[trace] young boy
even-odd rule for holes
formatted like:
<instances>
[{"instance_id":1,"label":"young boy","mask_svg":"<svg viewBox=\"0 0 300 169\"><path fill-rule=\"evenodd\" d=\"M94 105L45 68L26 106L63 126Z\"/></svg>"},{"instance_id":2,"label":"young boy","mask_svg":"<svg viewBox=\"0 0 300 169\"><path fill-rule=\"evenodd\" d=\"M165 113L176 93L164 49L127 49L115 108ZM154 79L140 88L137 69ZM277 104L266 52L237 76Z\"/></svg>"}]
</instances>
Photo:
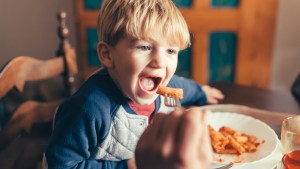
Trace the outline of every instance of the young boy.
<instances>
[{"instance_id":1,"label":"young boy","mask_svg":"<svg viewBox=\"0 0 300 169\"><path fill-rule=\"evenodd\" d=\"M190 44L190 36L188 28L180 12L171 0L104 0L101 7L98 20L98 33L99 37L98 56L104 68L93 74L72 97L67 100L58 108L55 118L53 133L45 153L47 165L52 168L127 168L127 160L133 158L136 144L140 136L153 116L158 112L167 112L167 108L163 103L163 96L158 97L156 92L159 85L165 85L176 88L183 88L184 97L181 101L183 106L196 105L202 105L208 103L215 103L217 99L222 98L222 93L216 89L207 87L204 93L200 85L189 79L181 78L174 75L176 69L178 53Z\"/></svg>"}]
</instances>

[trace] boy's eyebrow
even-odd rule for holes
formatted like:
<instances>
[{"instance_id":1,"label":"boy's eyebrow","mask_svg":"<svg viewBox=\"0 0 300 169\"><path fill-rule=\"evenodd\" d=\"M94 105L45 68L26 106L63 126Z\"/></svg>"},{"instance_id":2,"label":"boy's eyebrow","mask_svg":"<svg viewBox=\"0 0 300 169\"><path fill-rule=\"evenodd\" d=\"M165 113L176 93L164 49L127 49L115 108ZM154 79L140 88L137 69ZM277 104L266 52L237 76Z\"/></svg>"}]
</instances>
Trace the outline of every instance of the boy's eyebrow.
<instances>
[{"instance_id":1,"label":"boy's eyebrow","mask_svg":"<svg viewBox=\"0 0 300 169\"><path fill-rule=\"evenodd\" d=\"M129 39L129 43L132 44L139 42L137 41L142 41L150 43L154 43L160 40L158 39L153 38L148 38L142 39L130 37L125 37ZM168 44L168 46L178 51L178 52L181 51L182 51L178 45L174 45Z\"/></svg>"},{"instance_id":2,"label":"boy's eyebrow","mask_svg":"<svg viewBox=\"0 0 300 169\"><path fill-rule=\"evenodd\" d=\"M131 38L130 41L130 43L135 43L139 41L142 41L149 42L149 40L143 39ZM150 42L151 42L151 41L150 40Z\"/></svg>"},{"instance_id":3,"label":"boy's eyebrow","mask_svg":"<svg viewBox=\"0 0 300 169\"><path fill-rule=\"evenodd\" d=\"M140 40L138 39L130 38L130 43L134 43L135 42Z\"/></svg>"}]
</instances>

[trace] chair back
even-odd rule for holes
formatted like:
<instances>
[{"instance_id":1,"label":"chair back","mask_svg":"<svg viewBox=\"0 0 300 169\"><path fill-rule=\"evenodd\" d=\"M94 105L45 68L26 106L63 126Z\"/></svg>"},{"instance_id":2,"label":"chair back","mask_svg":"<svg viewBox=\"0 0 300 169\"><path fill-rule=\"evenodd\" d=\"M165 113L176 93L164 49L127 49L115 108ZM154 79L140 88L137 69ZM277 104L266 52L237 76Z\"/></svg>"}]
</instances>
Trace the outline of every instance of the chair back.
<instances>
[{"instance_id":1,"label":"chair back","mask_svg":"<svg viewBox=\"0 0 300 169\"><path fill-rule=\"evenodd\" d=\"M71 95L76 90L75 85L75 77L78 72L76 56L76 53L74 49L70 44L68 40L69 32L68 28L66 26L66 13L61 11L58 15L59 24L58 29L58 34L60 41L56 56L52 58L44 60L30 56L18 56L9 61L3 68L0 73L0 99L2 104L0 104L0 117L1 121L0 136L0 151L4 148L18 136L23 133L30 133L33 129L33 125L47 122L51 123L53 119L56 107L67 97ZM22 96L24 88L29 82L46 80L58 76L62 76L63 82L60 86L64 92L61 97L54 100L27 100ZM16 98L10 99L8 98L12 96L15 97L23 97L20 99ZM19 99L19 103L13 103ZM17 104L17 106L12 106L13 104ZM52 87L48 85L47 87Z\"/></svg>"}]
</instances>

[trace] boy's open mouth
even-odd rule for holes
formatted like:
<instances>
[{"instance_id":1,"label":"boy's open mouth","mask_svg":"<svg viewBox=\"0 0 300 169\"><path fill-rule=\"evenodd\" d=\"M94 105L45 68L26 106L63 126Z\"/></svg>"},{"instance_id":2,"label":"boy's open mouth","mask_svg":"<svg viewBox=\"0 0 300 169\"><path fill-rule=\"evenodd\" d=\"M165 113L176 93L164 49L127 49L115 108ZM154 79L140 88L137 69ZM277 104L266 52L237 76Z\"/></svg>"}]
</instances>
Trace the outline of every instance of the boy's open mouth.
<instances>
[{"instance_id":1,"label":"boy's open mouth","mask_svg":"<svg viewBox=\"0 0 300 169\"><path fill-rule=\"evenodd\" d=\"M161 83L162 79L161 77L144 77L140 78L140 84L143 89L147 91L155 91L153 90L157 89L158 85Z\"/></svg>"}]
</instances>

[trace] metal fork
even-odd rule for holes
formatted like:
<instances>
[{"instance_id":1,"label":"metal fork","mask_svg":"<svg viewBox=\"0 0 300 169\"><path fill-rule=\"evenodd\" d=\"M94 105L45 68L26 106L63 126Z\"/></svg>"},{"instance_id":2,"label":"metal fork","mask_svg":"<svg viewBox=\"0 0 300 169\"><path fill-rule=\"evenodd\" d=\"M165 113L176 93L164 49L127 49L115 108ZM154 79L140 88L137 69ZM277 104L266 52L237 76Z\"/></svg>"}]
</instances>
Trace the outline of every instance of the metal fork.
<instances>
[{"instance_id":1,"label":"metal fork","mask_svg":"<svg viewBox=\"0 0 300 169\"><path fill-rule=\"evenodd\" d=\"M227 169L231 168L234 164L235 163L231 162L227 164L219 167L213 168L211 169Z\"/></svg>"},{"instance_id":2,"label":"metal fork","mask_svg":"<svg viewBox=\"0 0 300 169\"><path fill-rule=\"evenodd\" d=\"M181 108L181 104L179 99L177 98L173 98L165 96L164 98L164 102L165 106L170 107L172 107Z\"/></svg>"}]
</instances>

